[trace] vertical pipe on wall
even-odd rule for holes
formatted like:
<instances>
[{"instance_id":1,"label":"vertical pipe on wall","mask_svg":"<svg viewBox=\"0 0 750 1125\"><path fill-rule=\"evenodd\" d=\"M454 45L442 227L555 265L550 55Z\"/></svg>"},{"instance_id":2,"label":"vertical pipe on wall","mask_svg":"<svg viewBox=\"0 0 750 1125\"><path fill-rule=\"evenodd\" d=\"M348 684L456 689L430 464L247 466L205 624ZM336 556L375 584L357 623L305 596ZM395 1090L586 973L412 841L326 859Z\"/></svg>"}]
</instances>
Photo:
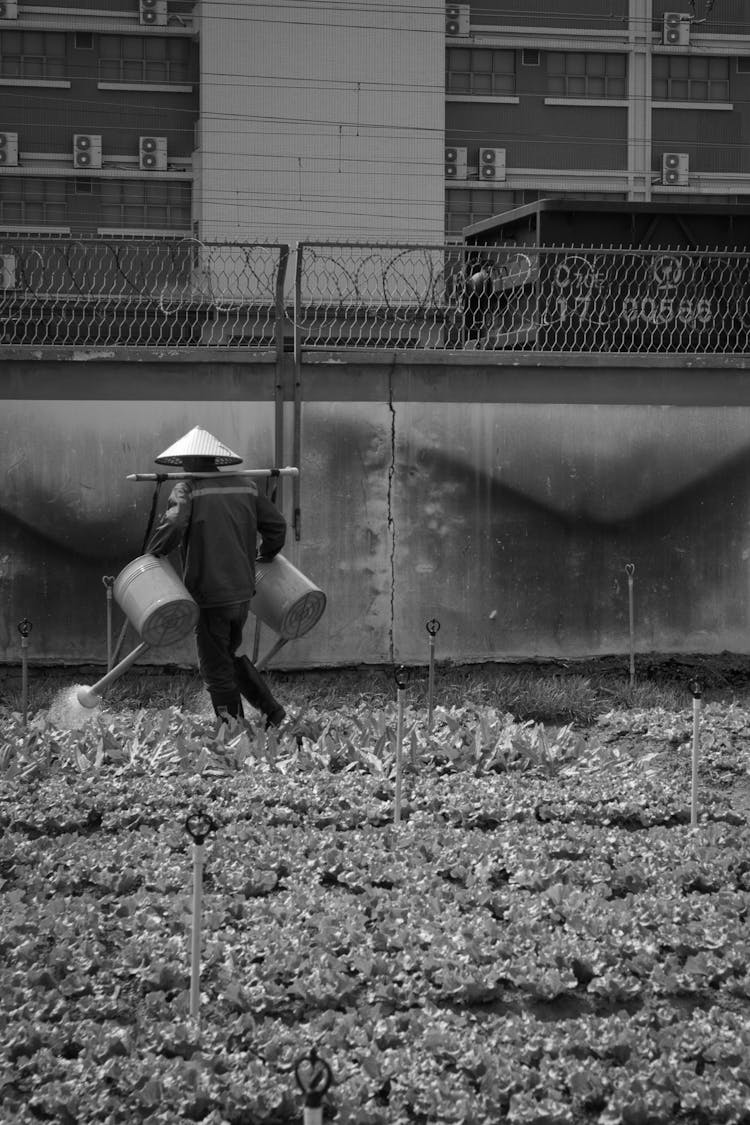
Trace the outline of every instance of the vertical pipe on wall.
<instances>
[{"instance_id":1,"label":"vertical pipe on wall","mask_svg":"<svg viewBox=\"0 0 750 1125\"><path fill-rule=\"evenodd\" d=\"M628 62L627 66L628 82L628 164L627 175L629 200L649 202L651 198L651 187L652 89L651 81L653 0L629 0L628 11Z\"/></svg>"},{"instance_id":2,"label":"vertical pipe on wall","mask_svg":"<svg viewBox=\"0 0 750 1125\"><path fill-rule=\"evenodd\" d=\"M304 243L297 243L294 294L294 386L293 409L293 463L299 470L293 481L293 519L295 538L298 542L301 537L301 507L300 502L301 490L300 486L301 470L301 425L302 381L301 362L302 271Z\"/></svg>"},{"instance_id":3,"label":"vertical pipe on wall","mask_svg":"<svg viewBox=\"0 0 750 1125\"><path fill-rule=\"evenodd\" d=\"M275 345L276 343L274 418L275 429L274 434L274 467L281 468L284 464L284 393L283 372L284 340L286 320L285 295L285 285L289 255L289 247L284 245L279 248L280 252L276 284L275 307ZM280 476L277 480L276 502L279 508L283 508L283 481Z\"/></svg>"}]
</instances>

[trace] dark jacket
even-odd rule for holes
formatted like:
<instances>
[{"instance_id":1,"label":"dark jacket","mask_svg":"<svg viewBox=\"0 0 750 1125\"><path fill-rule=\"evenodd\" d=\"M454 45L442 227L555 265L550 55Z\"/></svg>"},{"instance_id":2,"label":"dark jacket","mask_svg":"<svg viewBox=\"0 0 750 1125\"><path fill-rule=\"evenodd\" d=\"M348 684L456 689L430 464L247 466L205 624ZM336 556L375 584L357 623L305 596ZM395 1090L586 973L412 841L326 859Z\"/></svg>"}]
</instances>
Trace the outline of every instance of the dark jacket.
<instances>
[{"instance_id":1,"label":"dark jacket","mask_svg":"<svg viewBox=\"0 0 750 1125\"><path fill-rule=\"evenodd\" d=\"M145 551L158 556L167 555L180 546L183 565L183 582L200 607L206 607L233 604L250 600L255 590L255 567L258 533L262 539L260 557L270 559L280 551L285 542L286 522L282 514L271 501L259 493L256 485L251 479L217 471L215 477L192 479L178 482L170 494L165 514L149 541Z\"/></svg>"}]
</instances>

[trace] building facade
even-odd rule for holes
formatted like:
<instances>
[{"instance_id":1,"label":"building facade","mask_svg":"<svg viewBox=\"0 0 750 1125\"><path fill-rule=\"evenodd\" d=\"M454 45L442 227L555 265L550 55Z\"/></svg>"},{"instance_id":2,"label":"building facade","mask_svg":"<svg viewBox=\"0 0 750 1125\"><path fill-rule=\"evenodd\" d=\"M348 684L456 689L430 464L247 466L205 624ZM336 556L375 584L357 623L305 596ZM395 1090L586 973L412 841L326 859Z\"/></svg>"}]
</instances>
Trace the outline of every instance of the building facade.
<instances>
[{"instance_id":1,"label":"building facade","mask_svg":"<svg viewBox=\"0 0 750 1125\"><path fill-rule=\"evenodd\" d=\"M465 227L519 206L558 196L625 202L680 201L742 205L750 187L750 24L746 0L558 0L496 0L446 5L440 0L371 4L270 0L245 6L226 0L20 0L4 0L0 7L0 222L1 231L68 235L161 234L211 241L435 241L459 239Z\"/></svg>"},{"instance_id":2,"label":"building facade","mask_svg":"<svg viewBox=\"0 0 750 1125\"><path fill-rule=\"evenodd\" d=\"M82 235L118 233L190 232L195 122L198 116L199 60L191 4L161 0L136 0L131 15L124 16L120 0L83 0L75 5L4 2L0 7L0 218L3 230Z\"/></svg>"},{"instance_id":3,"label":"building facade","mask_svg":"<svg viewBox=\"0 0 750 1125\"><path fill-rule=\"evenodd\" d=\"M54 233L71 236L152 233L216 240L292 242L300 238L397 240L442 238L444 205L443 181L444 111L442 74L444 5L438 0L410 0L409 6L303 3L293 0L243 5L217 0L77 0L75 7L60 0L5 0L0 6L0 224L4 232Z\"/></svg>"},{"instance_id":4,"label":"building facade","mask_svg":"<svg viewBox=\"0 0 750 1125\"><path fill-rule=\"evenodd\" d=\"M446 17L446 232L455 238L467 226L512 208L555 196L640 202L744 203L750 192L750 151L744 140L750 133L750 7L739 0L611 0L605 6L598 0L485 0L480 4L448 5Z\"/></svg>"}]
</instances>

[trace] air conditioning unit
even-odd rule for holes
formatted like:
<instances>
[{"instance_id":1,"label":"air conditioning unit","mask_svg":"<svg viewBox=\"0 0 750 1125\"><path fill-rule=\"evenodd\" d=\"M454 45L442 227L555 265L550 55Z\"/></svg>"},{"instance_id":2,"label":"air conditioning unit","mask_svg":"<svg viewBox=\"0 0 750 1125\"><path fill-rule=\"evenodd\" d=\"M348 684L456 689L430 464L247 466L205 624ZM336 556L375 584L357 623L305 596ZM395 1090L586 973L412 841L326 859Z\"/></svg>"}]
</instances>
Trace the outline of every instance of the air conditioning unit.
<instances>
[{"instance_id":1,"label":"air conditioning unit","mask_svg":"<svg viewBox=\"0 0 750 1125\"><path fill-rule=\"evenodd\" d=\"M662 41L664 45L677 46L689 46L690 38L691 17L685 13L665 12L663 18L663 28Z\"/></svg>"},{"instance_id":2,"label":"air conditioning unit","mask_svg":"<svg viewBox=\"0 0 750 1125\"><path fill-rule=\"evenodd\" d=\"M139 141L139 165L142 170L154 171L167 169L167 138L160 136L140 136Z\"/></svg>"},{"instance_id":3,"label":"air conditioning unit","mask_svg":"<svg viewBox=\"0 0 750 1125\"><path fill-rule=\"evenodd\" d=\"M470 4L458 4L446 6L446 13L445 34L449 37L467 37L470 32Z\"/></svg>"},{"instance_id":4,"label":"air conditioning unit","mask_svg":"<svg viewBox=\"0 0 750 1125\"><path fill-rule=\"evenodd\" d=\"M662 184L670 186L689 186L689 154L668 152L662 155Z\"/></svg>"},{"instance_id":5,"label":"air conditioning unit","mask_svg":"<svg viewBox=\"0 0 750 1125\"><path fill-rule=\"evenodd\" d=\"M18 166L18 134L15 132L4 132L0 134L0 165L13 166Z\"/></svg>"},{"instance_id":6,"label":"air conditioning unit","mask_svg":"<svg viewBox=\"0 0 750 1125\"><path fill-rule=\"evenodd\" d=\"M100 135L80 134L75 134L73 138L73 163L75 168L96 169L102 168L102 148Z\"/></svg>"},{"instance_id":7,"label":"air conditioning unit","mask_svg":"<svg viewBox=\"0 0 750 1125\"><path fill-rule=\"evenodd\" d=\"M0 0L0 20L16 20L18 16L18 5L17 0Z\"/></svg>"},{"instance_id":8,"label":"air conditioning unit","mask_svg":"<svg viewBox=\"0 0 750 1125\"><path fill-rule=\"evenodd\" d=\"M167 23L167 0L139 0L139 19L142 24L150 25L165 26Z\"/></svg>"},{"instance_id":9,"label":"air conditioning unit","mask_svg":"<svg viewBox=\"0 0 750 1125\"><path fill-rule=\"evenodd\" d=\"M479 179L484 180L504 181L506 177L506 149L485 148L481 147L479 151Z\"/></svg>"},{"instance_id":10,"label":"air conditioning unit","mask_svg":"<svg viewBox=\"0 0 750 1125\"><path fill-rule=\"evenodd\" d=\"M466 180L467 176L467 147L445 147L445 178L451 180Z\"/></svg>"},{"instance_id":11,"label":"air conditioning unit","mask_svg":"<svg viewBox=\"0 0 750 1125\"><path fill-rule=\"evenodd\" d=\"M16 288L16 256L13 254L0 254L0 290L7 290Z\"/></svg>"}]
</instances>

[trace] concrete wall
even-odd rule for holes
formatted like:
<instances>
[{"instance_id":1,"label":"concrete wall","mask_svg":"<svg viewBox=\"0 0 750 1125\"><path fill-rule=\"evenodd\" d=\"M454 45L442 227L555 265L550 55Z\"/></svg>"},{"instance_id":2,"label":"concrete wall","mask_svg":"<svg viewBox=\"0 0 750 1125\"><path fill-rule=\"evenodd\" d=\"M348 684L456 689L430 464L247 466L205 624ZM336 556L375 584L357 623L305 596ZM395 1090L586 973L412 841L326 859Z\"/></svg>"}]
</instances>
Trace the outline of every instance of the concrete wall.
<instances>
[{"instance_id":1,"label":"concrete wall","mask_svg":"<svg viewBox=\"0 0 750 1125\"><path fill-rule=\"evenodd\" d=\"M301 442L299 497L286 482L281 503L290 521L299 498L300 538L291 532L285 554L328 594L328 610L310 635L284 648L275 663L287 667L425 659L428 618L440 619L439 657L460 660L561 657L628 651L627 563L634 563L637 645L640 650L748 652L750 524L750 377L743 367L696 359L683 368L669 357L587 364L578 357L519 358L507 367L467 354L438 361L415 357L307 358L297 373L289 356L278 364L246 361L219 352L188 363L165 354L130 363L104 359L6 359L0 425L0 600L0 662L19 660L18 621L26 615L33 621L30 657L38 662L101 662L106 656L106 604L102 576L115 573L140 552L154 486L124 480L131 471L154 471L154 456L195 424L203 425L240 453L249 467L273 463L276 431L281 463L292 461L295 381L300 376ZM151 651L147 662L192 661L192 641L175 649ZM277 431L274 398L278 386L284 397L282 428ZM251 651L255 634L251 622L245 646ZM261 652L274 640L262 633Z\"/></svg>"}]
</instances>

